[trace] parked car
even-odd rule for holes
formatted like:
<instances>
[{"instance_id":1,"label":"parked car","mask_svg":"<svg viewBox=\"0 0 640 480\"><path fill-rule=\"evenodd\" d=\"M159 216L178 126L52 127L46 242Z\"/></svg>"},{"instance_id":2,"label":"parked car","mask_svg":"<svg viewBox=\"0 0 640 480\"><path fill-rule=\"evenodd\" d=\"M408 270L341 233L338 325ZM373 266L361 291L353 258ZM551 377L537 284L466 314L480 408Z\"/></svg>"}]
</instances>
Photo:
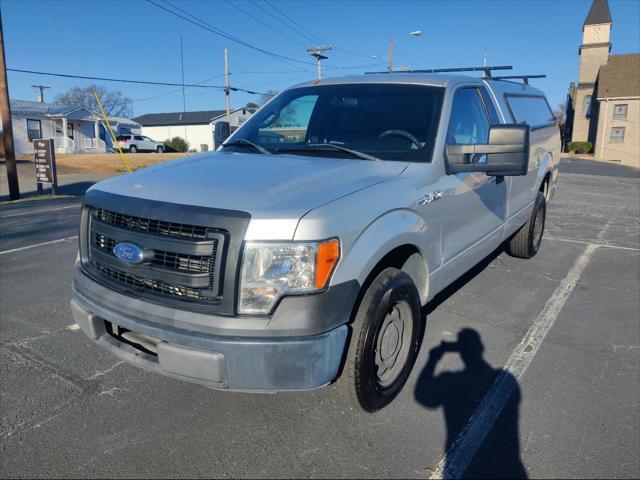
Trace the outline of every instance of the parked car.
<instances>
[{"instance_id":1,"label":"parked car","mask_svg":"<svg viewBox=\"0 0 640 480\"><path fill-rule=\"evenodd\" d=\"M119 143L122 149L131 153L142 152L146 151L151 152L163 153L165 150L165 145L161 142L155 141L146 136L133 134L124 134L116 137L116 139Z\"/></svg>"},{"instance_id":2,"label":"parked car","mask_svg":"<svg viewBox=\"0 0 640 480\"><path fill-rule=\"evenodd\" d=\"M542 91L514 82L441 74L395 73L313 81L289 88L259 110L229 138L225 122L216 127L218 151L145 169L98 183L87 192L82 212L80 250L75 270L71 303L74 319L88 336L115 355L149 370L215 388L266 391L313 389L333 382L354 404L371 413L384 407L400 392L414 364L425 328L422 306L504 243L509 254L526 259L535 256L542 243L547 205L556 189L560 151L559 129Z\"/></svg>"}]
</instances>

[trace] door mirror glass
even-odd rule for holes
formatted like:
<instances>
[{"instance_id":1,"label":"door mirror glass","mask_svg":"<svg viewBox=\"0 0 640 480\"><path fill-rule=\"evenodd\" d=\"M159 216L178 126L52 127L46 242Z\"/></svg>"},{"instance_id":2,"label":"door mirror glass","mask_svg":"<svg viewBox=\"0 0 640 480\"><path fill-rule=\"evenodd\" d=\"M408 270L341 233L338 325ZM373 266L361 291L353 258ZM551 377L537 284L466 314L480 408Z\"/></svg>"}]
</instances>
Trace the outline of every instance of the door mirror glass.
<instances>
[{"instance_id":1,"label":"door mirror glass","mask_svg":"<svg viewBox=\"0 0 640 480\"><path fill-rule=\"evenodd\" d=\"M230 124L226 121L219 121L215 123L214 136L215 146L216 148L225 142L230 135Z\"/></svg>"},{"instance_id":2,"label":"door mirror glass","mask_svg":"<svg viewBox=\"0 0 640 480\"><path fill-rule=\"evenodd\" d=\"M448 143L445 151L447 167L447 173L474 172L483 172L491 176L507 176L526 175L528 168L530 127L526 125L519 125L507 124L490 126L487 144L460 144Z\"/></svg>"}]
</instances>

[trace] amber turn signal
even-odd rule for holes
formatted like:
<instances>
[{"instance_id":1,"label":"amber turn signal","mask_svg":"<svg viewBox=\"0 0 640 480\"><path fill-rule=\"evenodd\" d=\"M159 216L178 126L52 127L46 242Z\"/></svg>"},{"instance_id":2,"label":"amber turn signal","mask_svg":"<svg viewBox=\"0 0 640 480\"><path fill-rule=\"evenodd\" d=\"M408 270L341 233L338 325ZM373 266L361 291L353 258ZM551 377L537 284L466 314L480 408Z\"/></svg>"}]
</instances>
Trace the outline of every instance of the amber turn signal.
<instances>
[{"instance_id":1,"label":"amber turn signal","mask_svg":"<svg viewBox=\"0 0 640 480\"><path fill-rule=\"evenodd\" d=\"M315 286L319 289L324 288L331 275L336 264L340 257L340 245L338 239L334 239L320 243L318 246L316 262Z\"/></svg>"}]
</instances>

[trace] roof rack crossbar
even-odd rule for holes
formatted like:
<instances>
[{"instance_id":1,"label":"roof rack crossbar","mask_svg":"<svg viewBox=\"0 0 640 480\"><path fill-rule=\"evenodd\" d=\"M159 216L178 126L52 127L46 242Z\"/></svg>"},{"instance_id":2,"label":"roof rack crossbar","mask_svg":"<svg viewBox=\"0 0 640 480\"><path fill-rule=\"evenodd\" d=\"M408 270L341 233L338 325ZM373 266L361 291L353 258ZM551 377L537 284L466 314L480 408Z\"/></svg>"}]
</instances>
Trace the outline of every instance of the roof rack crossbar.
<instances>
[{"instance_id":1,"label":"roof rack crossbar","mask_svg":"<svg viewBox=\"0 0 640 480\"><path fill-rule=\"evenodd\" d=\"M529 79L536 78L546 78L547 76L543 74L537 74L535 75L518 75L502 76L492 77L492 80L523 80L524 85L529 85Z\"/></svg>"},{"instance_id":2,"label":"roof rack crossbar","mask_svg":"<svg viewBox=\"0 0 640 480\"><path fill-rule=\"evenodd\" d=\"M364 74L380 74L403 73L448 73L459 72L482 71L485 78L491 78L491 71L500 70L512 70L514 66L503 65L505 66L491 66L469 67L443 68L433 69L420 69L402 70L398 70L375 72L367 72Z\"/></svg>"}]
</instances>

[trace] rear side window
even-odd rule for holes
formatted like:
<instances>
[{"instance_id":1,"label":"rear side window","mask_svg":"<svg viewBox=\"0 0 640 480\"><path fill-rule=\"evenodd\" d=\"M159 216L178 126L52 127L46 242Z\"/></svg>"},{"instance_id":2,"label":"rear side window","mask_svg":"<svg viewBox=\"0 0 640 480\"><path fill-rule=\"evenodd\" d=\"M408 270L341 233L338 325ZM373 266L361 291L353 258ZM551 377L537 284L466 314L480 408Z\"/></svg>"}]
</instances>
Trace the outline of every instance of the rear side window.
<instances>
[{"instance_id":1,"label":"rear side window","mask_svg":"<svg viewBox=\"0 0 640 480\"><path fill-rule=\"evenodd\" d=\"M522 95L506 95L506 101L514 122L518 124L527 124L532 128L538 128L555 124L555 118L544 96Z\"/></svg>"}]
</instances>

